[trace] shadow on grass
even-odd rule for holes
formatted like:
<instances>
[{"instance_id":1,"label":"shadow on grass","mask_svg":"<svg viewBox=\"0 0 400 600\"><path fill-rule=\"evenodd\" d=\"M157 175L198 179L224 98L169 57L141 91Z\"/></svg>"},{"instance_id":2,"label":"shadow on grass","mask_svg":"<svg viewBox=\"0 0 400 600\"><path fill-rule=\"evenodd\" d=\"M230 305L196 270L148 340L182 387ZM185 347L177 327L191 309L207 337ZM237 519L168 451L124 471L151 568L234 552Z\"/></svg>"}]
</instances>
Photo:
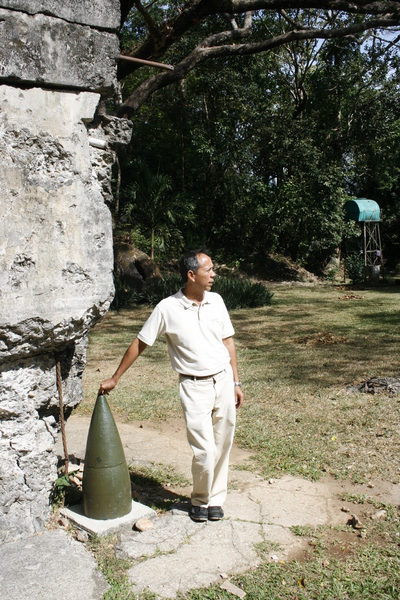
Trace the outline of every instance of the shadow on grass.
<instances>
[{"instance_id":1,"label":"shadow on grass","mask_svg":"<svg viewBox=\"0 0 400 600\"><path fill-rule=\"evenodd\" d=\"M400 286L398 285L381 285L383 286L371 287L364 287L356 288L360 291L370 291L382 293L387 294L400 294Z\"/></svg>"},{"instance_id":2,"label":"shadow on grass","mask_svg":"<svg viewBox=\"0 0 400 600\"><path fill-rule=\"evenodd\" d=\"M359 340L378 334L383 337L379 340L375 338L371 344L375 348L375 352L380 351L379 345L384 343L383 335L387 334L391 335L400 333L400 310L389 312L383 310L371 312L367 311L350 314L348 322L340 321L341 322L317 321L311 322L307 319L313 315L305 313L279 315L272 323L263 323L256 319L247 319L241 324L236 336L241 345L248 348L255 348L264 351L274 342L279 345L295 342L306 334L310 335L324 331L339 337L346 337L346 343L359 344ZM314 347L327 347L323 343ZM332 344L337 347L341 344Z\"/></svg>"},{"instance_id":3,"label":"shadow on grass","mask_svg":"<svg viewBox=\"0 0 400 600\"><path fill-rule=\"evenodd\" d=\"M286 340L275 346L273 340L262 345L252 336L241 336L241 345L238 349L239 358L244 362L241 356L241 346L245 346L245 352L250 352L248 360L251 365L251 382L263 381L270 384L274 382L291 386L293 391L300 386L310 386L315 389L326 388L347 383L353 383L361 377L370 377L377 376L382 369L382 359L387 367L395 372L397 364L398 335L385 335L384 330L374 335L355 337L351 338L352 330L346 331L342 328L339 334L345 333L345 340L334 343L313 343L311 336L310 343L301 343L301 336L291 340ZM246 383L250 383L247 378L242 376ZM265 376L268 371L268 382Z\"/></svg>"},{"instance_id":4,"label":"shadow on grass","mask_svg":"<svg viewBox=\"0 0 400 600\"><path fill-rule=\"evenodd\" d=\"M374 321L374 324L379 324L382 328L386 326L390 326L397 327L400 333L400 310L397 311L389 314L389 313L384 312L368 313L368 319Z\"/></svg>"},{"instance_id":5,"label":"shadow on grass","mask_svg":"<svg viewBox=\"0 0 400 600\"><path fill-rule=\"evenodd\" d=\"M134 465L130 465L129 469L131 481L133 499L138 501L154 509L165 511L175 508L189 513L190 505L190 497L184 493L178 493L167 487L167 485L161 483L158 478L150 475L146 475L136 470Z\"/></svg>"}]
</instances>

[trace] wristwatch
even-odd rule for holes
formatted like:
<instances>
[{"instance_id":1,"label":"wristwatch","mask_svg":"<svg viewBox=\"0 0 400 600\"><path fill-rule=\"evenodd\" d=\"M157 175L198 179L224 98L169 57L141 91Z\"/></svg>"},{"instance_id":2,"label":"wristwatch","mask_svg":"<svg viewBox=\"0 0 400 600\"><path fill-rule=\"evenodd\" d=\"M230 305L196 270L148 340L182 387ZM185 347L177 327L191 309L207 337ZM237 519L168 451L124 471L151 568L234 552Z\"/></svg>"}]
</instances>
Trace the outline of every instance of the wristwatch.
<instances>
[{"instance_id":1,"label":"wristwatch","mask_svg":"<svg viewBox=\"0 0 400 600\"><path fill-rule=\"evenodd\" d=\"M240 386L242 385L240 381L238 382L234 382L234 386L242 387Z\"/></svg>"}]
</instances>

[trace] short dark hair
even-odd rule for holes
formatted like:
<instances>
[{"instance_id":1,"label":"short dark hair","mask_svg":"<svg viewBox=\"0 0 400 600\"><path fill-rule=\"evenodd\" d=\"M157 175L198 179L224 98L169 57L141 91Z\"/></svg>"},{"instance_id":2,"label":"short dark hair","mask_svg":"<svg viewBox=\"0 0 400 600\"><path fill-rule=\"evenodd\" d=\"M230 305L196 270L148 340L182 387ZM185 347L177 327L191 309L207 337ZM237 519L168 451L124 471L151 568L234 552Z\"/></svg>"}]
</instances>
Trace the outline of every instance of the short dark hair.
<instances>
[{"instance_id":1,"label":"short dark hair","mask_svg":"<svg viewBox=\"0 0 400 600\"><path fill-rule=\"evenodd\" d=\"M189 270L193 271L195 274L199 270L200 264L198 258L198 254L203 254L209 256L208 248L202 247L189 251L183 254L180 260L180 272L182 279L183 283L186 283L188 279L187 274Z\"/></svg>"}]
</instances>

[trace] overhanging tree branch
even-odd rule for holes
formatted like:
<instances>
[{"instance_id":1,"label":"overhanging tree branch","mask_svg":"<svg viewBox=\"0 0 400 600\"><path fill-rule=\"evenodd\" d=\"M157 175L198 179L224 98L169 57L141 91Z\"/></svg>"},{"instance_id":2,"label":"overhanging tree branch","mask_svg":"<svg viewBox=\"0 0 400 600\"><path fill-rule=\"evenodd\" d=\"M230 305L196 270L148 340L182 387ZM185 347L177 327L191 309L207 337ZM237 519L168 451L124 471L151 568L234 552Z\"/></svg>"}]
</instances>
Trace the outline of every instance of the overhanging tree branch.
<instances>
[{"instance_id":1,"label":"overhanging tree branch","mask_svg":"<svg viewBox=\"0 0 400 600\"><path fill-rule=\"evenodd\" d=\"M281 9L278 11L282 16L290 25L296 29L308 29L308 28L303 26L294 19L291 18L284 9Z\"/></svg>"},{"instance_id":2,"label":"overhanging tree branch","mask_svg":"<svg viewBox=\"0 0 400 600\"><path fill-rule=\"evenodd\" d=\"M395 40L390 41L383 38L375 34L372 34L372 37L383 43L388 45L384 48L384 52L386 53L394 46L399 47L400 35L396 36Z\"/></svg>"},{"instance_id":3,"label":"overhanging tree branch","mask_svg":"<svg viewBox=\"0 0 400 600\"><path fill-rule=\"evenodd\" d=\"M186 3L173 18L157 24L158 32L156 36L149 30L149 36L132 52L130 56L146 59L153 59L160 58L175 43L192 28L203 21L208 17L227 14L234 16L252 11L266 10L275 12L292 9L309 9L328 10L356 15L374 16L376 17L391 14L400 21L400 1L381 0L377 1L360 0L356 1L333 0L220 0L193 0ZM120 81L139 67L125 64L119 66L118 77ZM121 0L121 10L123 15L135 5L135 0Z\"/></svg>"},{"instance_id":4,"label":"overhanging tree branch","mask_svg":"<svg viewBox=\"0 0 400 600\"><path fill-rule=\"evenodd\" d=\"M355 35L370 29L379 29L398 26L399 22L398 16L389 15L381 18L372 19L346 27L341 27L334 29L297 29L270 38L260 42L241 44L236 43L251 33L251 23L248 17L245 22L245 27L217 33L204 40L186 57L176 65L173 72L158 74L141 83L131 95L121 106L118 111L118 116L131 117L154 92L182 79L193 69L206 60L221 57L246 56L266 52L290 42L315 39L338 39Z\"/></svg>"},{"instance_id":5,"label":"overhanging tree branch","mask_svg":"<svg viewBox=\"0 0 400 600\"><path fill-rule=\"evenodd\" d=\"M149 13L139 0L135 0L134 3L138 11L141 13L145 20L147 24L149 32L151 37L155 39L158 39L159 35L158 27L151 17Z\"/></svg>"}]
</instances>

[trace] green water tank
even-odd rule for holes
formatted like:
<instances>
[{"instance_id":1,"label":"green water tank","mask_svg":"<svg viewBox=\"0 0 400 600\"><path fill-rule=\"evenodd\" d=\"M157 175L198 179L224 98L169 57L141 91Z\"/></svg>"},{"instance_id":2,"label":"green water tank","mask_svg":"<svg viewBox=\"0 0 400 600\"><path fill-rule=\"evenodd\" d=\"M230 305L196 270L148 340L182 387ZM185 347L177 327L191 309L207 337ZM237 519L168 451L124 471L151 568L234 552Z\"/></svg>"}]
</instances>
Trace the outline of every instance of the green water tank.
<instances>
[{"instance_id":1,"label":"green water tank","mask_svg":"<svg viewBox=\"0 0 400 600\"><path fill-rule=\"evenodd\" d=\"M362 198L358 199L352 200L347 201L344 206L345 216L346 214L346 220L352 220L358 222L369 221L373 221L380 222L380 208L378 204L373 200Z\"/></svg>"}]
</instances>

